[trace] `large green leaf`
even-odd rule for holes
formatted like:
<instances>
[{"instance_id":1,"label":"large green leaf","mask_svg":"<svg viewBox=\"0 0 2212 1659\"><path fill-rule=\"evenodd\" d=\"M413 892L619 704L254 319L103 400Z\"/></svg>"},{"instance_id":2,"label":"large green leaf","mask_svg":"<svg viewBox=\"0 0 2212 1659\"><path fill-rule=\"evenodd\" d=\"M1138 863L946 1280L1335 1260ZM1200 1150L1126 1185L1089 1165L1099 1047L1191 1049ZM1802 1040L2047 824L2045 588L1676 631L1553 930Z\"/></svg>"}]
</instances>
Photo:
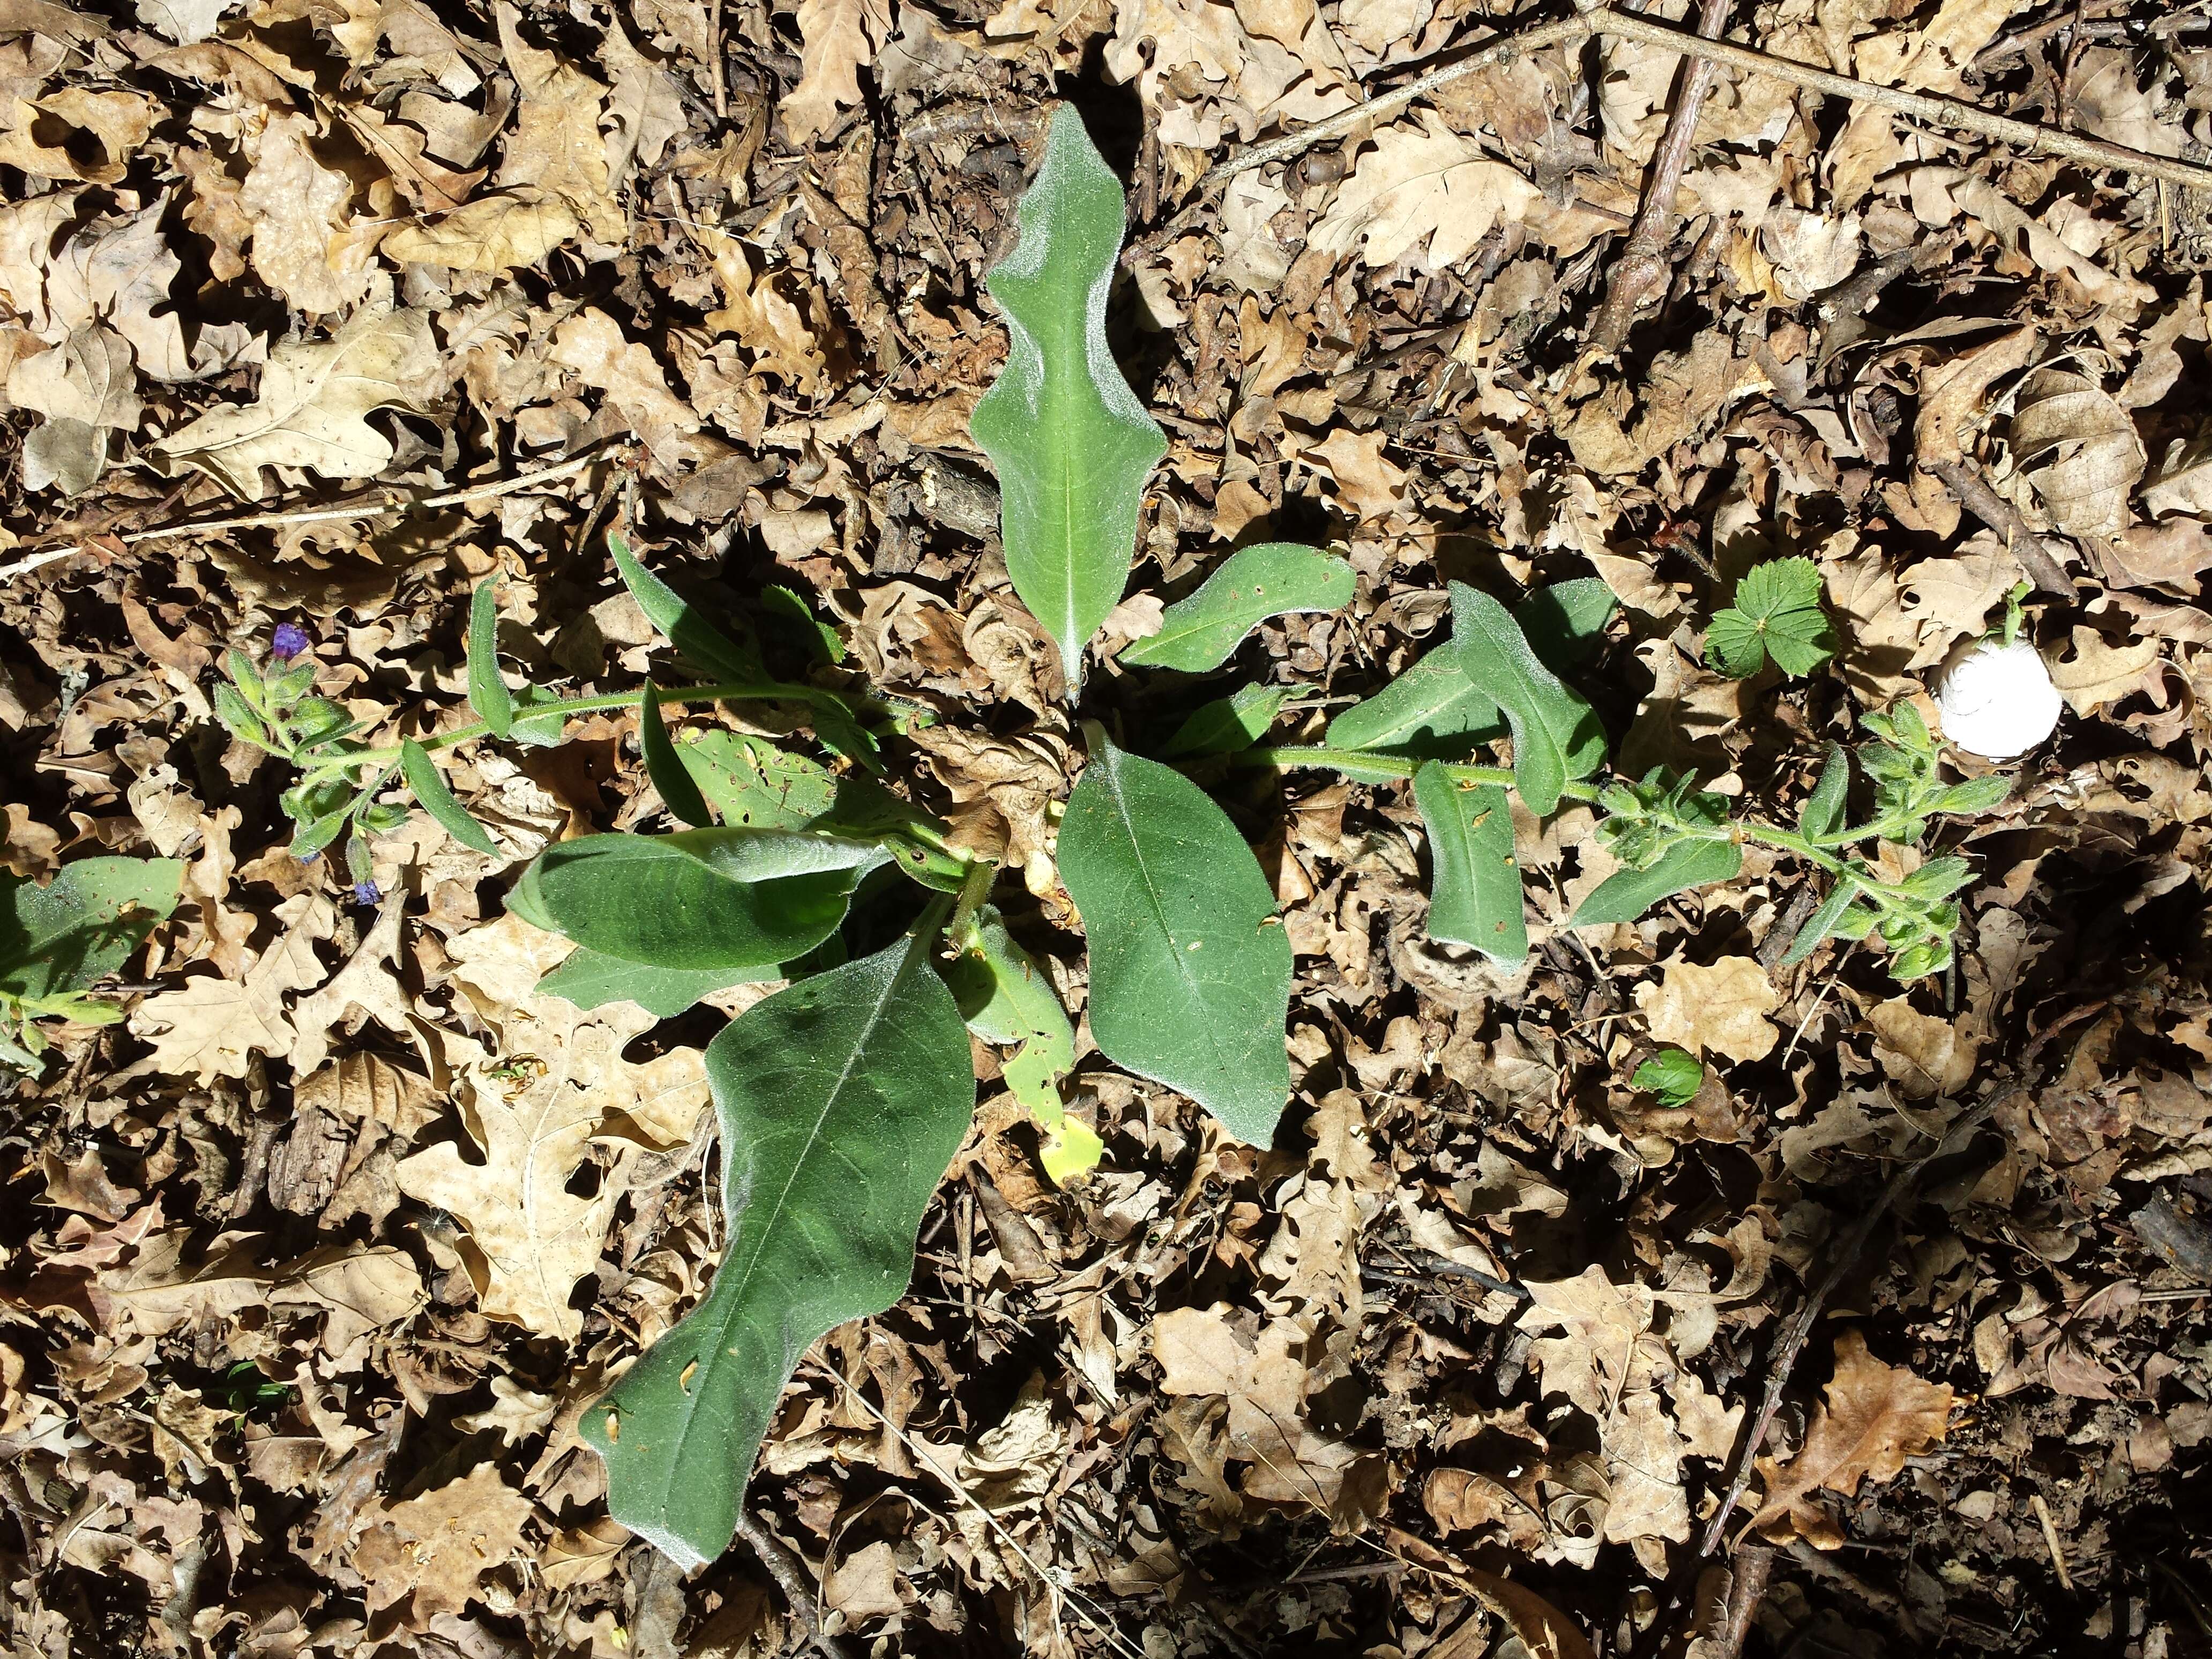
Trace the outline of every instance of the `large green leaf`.
<instances>
[{"instance_id":1,"label":"large green leaf","mask_svg":"<svg viewBox=\"0 0 2212 1659\"><path fill-rule=\"evenodd\" d=\"M1498 785L1467 787L1454 781L1442 763L1425 762L1414 774L1414 793L1428 831L1434 873L1428 932L1436 939L1472 946L1501 963L1518 963L1528 954L1523 896L1507 793Z\"/></svg>"},{"instance_id":2,"label":"large green leaf","mask_svg":"<svg viewBox=\"0 0 2212 1659\"><path fill-rule=\"evenodd\" d=\"M793 831L720 828L659 836L623 834L589 836L550 847L533 862L508 898L509 907L534 924L560 933L597 952L654 967L690 971L764 968L799 957L836 928L860 875L885 855L874 843Z\"/></svg>"},{"instance_id":3,"label":"large green leaf","mask_svg":"<svg viewBox=\"0 0 2212 1659\"><path fill-rule=\"evenodd\" d=\"M1565 687L1534 653L1516 618L1493 597L1455 581L1449 586L1455 625L1453 645L1468 679L1494 700L1505 715L1513 736L1516 787L1530 809L1540 816L1554 811L1566 782L1595 770L1604 761L1604 736L1586 702Z\"/></svg>"},{"instance_id":4,"label":"large green leaf","mask_svg":"<svg viewBox=\"0 0 2212 1659\"><path fill-rule=\"evenodd\" d=\"M1059 647L1072 696L1081 684L1084 646L1122 594L1133 552L1144 482L1167 448L1164 434L1131 391L1106 344L1104 313L1125 225L1125 195L1071 106L1062 105L1054 119L1041 168L1018 207L1020 234L1015 250L988 274L988 289L1006 313L1010 339L1006 366L973 412L970 430L1000 475L1003 550L1016 591Z\"/></svg>"},{"instance_id":5,"label":"large green leaf","mask_svg":"<svg viewBox=\"0 0 2212 1659\"><path fill-rule=\"evenodd\" d=\"M1632 921L1663 899L1689 889L1733 879L1741 870L1741 846L1732 841L1699 838L1675 842L1646 868L1624 868L1606 879L1578 906L1569 924L1577 927Z\"/></svg>"},{"instance_id":6,"label":"large green leaf","mask_svg":"<svg viewBox=\"0 0 2212 1659\"><path fill-rule=\"evenodd\" d=\"M918 935L880 953L801 981L767 999L732 1022L707 1048L706 1061L720 1121L728 1246L705 1299L582 1415L580 1433L607 1461L609 1513L686 1568L720 1556L733 1536L744 1486L781 1392L810 1346L836 1325L891 1306L909 1283L917 1231L931 1196L966 1133L975 1098L967 1036L953 997L929 964L933 936Z\"/></svg>"},{"instance_id":7,"label":"large green leaf","mask_svg":"<svg viewBox=\"0 0 2212 1659\"><path fill-rule=\"evenodd\" d=\"M1136 641L1121 653L1122 663L1200 672L1218 666L1257 623L1287 612L1335 610L1352 601L1357 582L1350 562L1316 548L1292 543L1267 543L1233 552L1193 593L1165 609L1161 632Z\"/></svg>"},{"instance_id":8,"label":"large green leaf","mask_svg":"<svg viewBox=\"0 0 2212 1659\"><path fill-rule=\"evenodd\" d=\"M1457 652L1447 647L1432 650L1379 691L1333 718L1325 737L1333 748L1463 757L1479 743L1503 736L1506 730L1495 702L1469 679Z\"/></svg>"},{"instance_id":9,"label":"large green leaf","mask_svg":"<svg viewBox=\"0 0 2212 1659\"><path fill-rule=\"evenodd\" d=\"M660 968L608 955L580 946L537 982L538 994L559 995L586 1012L615 1001L632 1001L665 1019L683 1012L710 994L736 985L782 976L779 966L694 970Z\"/></svg>"},{"instance_id":10,"label":"large green leaf","mask_svg":"<svg viewBox=\"0 0 2212 1659\"><path fill-rule=\"evenodd\" d=\"M1290 1091L1285 1032L1293 956L1263 872L1225 813L1179 772L1121 750L1097 733L1091 757L1070 799L1057 848L1061 877L1082 915L1091 950L1091 1027L1100 1048L1121 1066L1190 1095L1242 1140L1269 1144Z\"/></svg>"},{"instance_id":11,"label":"large green leaf","mask_svg":"<svg viewBox=\"0 0 2212 1659\"><path fill-rule=\"evenodd\" d=\"M0 997L33 1002L80 991L120 968L155 925L171 915L178 901L184 866L179 860L95 856L67 865L43 887L26 878L0 872Z\"/></svg>"}]
</instances>

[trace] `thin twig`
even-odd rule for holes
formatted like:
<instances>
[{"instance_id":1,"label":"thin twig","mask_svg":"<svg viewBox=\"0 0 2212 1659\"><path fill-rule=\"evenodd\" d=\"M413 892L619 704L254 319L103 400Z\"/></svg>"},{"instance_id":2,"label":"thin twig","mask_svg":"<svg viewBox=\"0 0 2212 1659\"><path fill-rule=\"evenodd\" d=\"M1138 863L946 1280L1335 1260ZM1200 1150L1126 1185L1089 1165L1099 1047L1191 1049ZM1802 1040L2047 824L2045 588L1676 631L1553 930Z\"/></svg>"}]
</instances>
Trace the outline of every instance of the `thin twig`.
<instances>
[{"instance_id":1,"label":"thin twig","mask_svg":"<svg viewBox=\"0 0 2212 1659\"><path fill-rule=\"evenodd\" d=\"M1775 1551L1764 1546L1747 1546L1735 1564L1723 1620L1713 1640L1713 1659L1739 1659L1753 1619L1767 1590Z\"/></svg>"},{"instance_id":2,"label":"thin twig","mask_svg":"<svg viewBox=\"0 0 2212 1659\"><path fill-rule=\"evenodd\" d=\"M1605 300L1591 331L1590 349L1600 359L1617 356L1638 313L1665 291L1672 269L1667 253L1674 220L1674 200L1694 145L1696 125L1704 104L1717 78L1720 67L1711 59L1698 58L1688 64L1650 172L1649 182L1627 241L1610 276ZM1726 27L1732 0L1702 0L1697 32L1707 40L1720 38Z\"/></svg>"},{"instance_id":3,"label":"thin twig","mask_svg":"<svg viewBox=\"0 0 2212 1659\"><path fill-rule=\"evenodd\" d=\"M339 508L303 510L247 515L217 520L189 522L134 532L120 538L125 545L158 538L230 530L325 522L432 509L501 495L551 483L582 471L608 457L606 451L597 451L532 472L423 497L388 499L382 502L365 502Z\"/></svg>"},{"instance_id":4,"label":"thin twig","mask_svg":"<svg viewBox=\"0 0 2212 1659\"><path fill-rule=\"evenodd\" d=\"M2068 1566L2062 1539L2045 1500L2040 1492L2031 1493L2030 1504L2041 1528L2061 1588L2071 1595L2075 1588Z\"/></svg>"},{"instance_id":5,"label":"thin twig","mask_svg":"<svg viewBox=\"0 0 2212 1659\"><path fill-rule=\"evenodd\" d=\"M1237 174L1300 155L1309 149L1350 133L1364 125L1389 118L1441 87L1496 64L1557 43L1578 43L1592 32L1589 19L1577 15L1491 40L1473 53L1401 87L1295 132L1254 147L1209 170L1198 182L1194 194L1199 196Z\"/></svg>"},{"instance_id":6,"label":"thin twig","mask_svg":"<svg viewBox=\"0 0 2212 1659\"><path fill-rule=\"evenodd\" d=\"M2050 540L2036 534L2013 505L1996 494L1969 461L1938 461L1928 468L1969 514L2004 538L2009 549L2039 590L2069 599L2076 597L2077 590Z\"/></svg>"},{"instance_id":7,"label":"thin twig","mask_svg":"<svg viewBox=\"0 0 2212 1659\"><path fill-rule=\"evenodd\" d=\"M827 1659L851 1659L853 1649L840 1638L823 1632L814 1607L820 1587L810 1584L798 1557L749 1511L740 1507L737 1532L777 1583L810 1644Z\"/></svg>"},{"instance_id":8,"label":"thin twig","mask_svg":"<svg viewBox=\"0 0 2212 1659\"><path fill-rule=\"evenodd\" d=\"M1208 171L1199 181L1200 192L1249 169L1286 159L1396 112L1444 85L1500 62L1551 45L1578 41L1593 33L1632 40L1864 104L1881 106L1929 125L1998 140L2026 150L2203 190L2212 190L2212 167L1988 112L1956 98L1879 85L1721 40L1706 40L1654 20L1601 7L1491 42L1472 55L1393 92L1293 133L1252 148Z\"/></svg>"}]
</instances>

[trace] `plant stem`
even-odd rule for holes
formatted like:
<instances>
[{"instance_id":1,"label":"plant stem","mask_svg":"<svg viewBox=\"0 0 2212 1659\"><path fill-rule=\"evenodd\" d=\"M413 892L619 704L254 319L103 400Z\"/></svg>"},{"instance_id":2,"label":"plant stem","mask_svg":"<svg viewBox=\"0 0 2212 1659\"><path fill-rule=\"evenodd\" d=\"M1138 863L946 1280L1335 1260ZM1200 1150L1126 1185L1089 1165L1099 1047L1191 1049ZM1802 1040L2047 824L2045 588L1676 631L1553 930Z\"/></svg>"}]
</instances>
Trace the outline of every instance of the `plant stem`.
<instances>
[{"instance_id":1,"label":"plant stem","mask_svg":"<svg viewBox=\"0 0 2212 1659\"><path fill-rule=\"evenodd\" d=\"M1411 758L1358 750L1301 745L1251 747L1229 757L1237 765L1283 769L1310 768L1335 770L1355 781L1375 783L1410 780L1422 763ZM1466 763L1443 763L1444 770L1455 782L1512 787L1515 775L1510 769ZM1599 799L1599 791L1592 785L1570 782L1562 788L1563 798L1591 804Z\"/></svg>"},{"instance_id":2,"label":"plant stem","mask_svg":"<svg viewBox=\"0 0 2212 1659\"><path fill-rule=\"evenodd\" d=\"M662 703L682 705L722 701L799 701L816 704L830 700L851 713L851 704L839 694L821 688L773 682L759 684L725 683L662 690ZM517 711L517 725L557 716L563 721L573 716L636 706L642 697L642 687L635 690L583 696ZM366 765L391 765L399 758L398 746L356 750L340 756L299 762L310 775L351 771ZM425 750L434 751L490 735L491 727L480 720L419 740Z\"/></svg>"}]
</instances>

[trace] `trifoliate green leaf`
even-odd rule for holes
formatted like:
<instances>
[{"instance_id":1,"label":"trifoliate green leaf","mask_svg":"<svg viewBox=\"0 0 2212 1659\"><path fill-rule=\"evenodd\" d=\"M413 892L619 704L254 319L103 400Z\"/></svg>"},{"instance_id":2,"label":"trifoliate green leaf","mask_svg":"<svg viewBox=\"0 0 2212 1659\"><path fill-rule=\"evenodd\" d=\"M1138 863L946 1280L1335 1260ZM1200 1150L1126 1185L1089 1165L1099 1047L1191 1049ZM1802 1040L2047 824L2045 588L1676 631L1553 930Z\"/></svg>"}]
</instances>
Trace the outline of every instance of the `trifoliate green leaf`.
<instances>
[{"instance_id":1,"label":"trifoliate green leaf","mask_svg":"<svg viewBox=\"0 0 2212 1659\"><path fill-rule=\"evenodd\" d=\"M1762 562L1747 573L1736 588L1734 605L1714 616L1707 631L1708 654L1716 667L1733 678L1745 678L1756 672L1770 659L1788 675L1810 674L1832 654L1836 640L1820 605L1821 579L1818 568L1808 558L1795 557Z\"/></svg>"}]
</instances>

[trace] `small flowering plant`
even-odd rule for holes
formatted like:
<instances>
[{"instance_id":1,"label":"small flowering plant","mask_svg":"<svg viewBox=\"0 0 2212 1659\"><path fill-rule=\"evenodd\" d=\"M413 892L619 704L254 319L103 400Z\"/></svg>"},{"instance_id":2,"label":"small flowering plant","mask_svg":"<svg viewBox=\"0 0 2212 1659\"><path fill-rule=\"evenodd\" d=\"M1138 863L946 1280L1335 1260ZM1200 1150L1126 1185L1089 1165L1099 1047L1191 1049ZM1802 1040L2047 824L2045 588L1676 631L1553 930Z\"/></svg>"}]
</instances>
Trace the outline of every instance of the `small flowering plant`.
<instances>
[{"instance_id":1,"label":"small flowering plant","mask_svg":"<svg viewBox=\"0 0 2212 1659\"><path fill-rule=\"evenodd\" d=\"M885 781L908 715L854 684L831 636L786 593L770 603L821 647L805 679L774 679L757 654L655 575L616 537L612 562L690 681L570 698L507 686L497 660L497 592L479 586L465 629L471 720L432 735L371 744L343 708L313 695L311 660L263 667L234 652L218 707L231 731L300 769L284 799L303 855L398 823L406 792L465 846L507 856L445 780L440 757L469 743L554 744L570 715L634 708L641 758L670 826L562 841L535 854L507 896L511 909L576 946L539 986L586 1007L623 999L667 1017L744 981L786 982L726 1024L705 1053L720 1124L728 1247L705 1297L585 1413L580 1431L606 1460L612 1515L687 1565L719 1555L732 1537L744 1484L784 1383L820 1334L902 1294L924 1207L966 1133L976 1097L971 1043L1000 1049L999 1074L1036 1115L1048 1172L1073 1181L1103 1152L1062 1091L1078 1052L1060 981L994 904L1000 871ZM1574 804L1598 809L1597 841L1618 866L1557 927L1627 924L1682 892L1738 876L1747 844L1761 844L1820 874L1827 896L1790 946L1799 961L1829 940L1879 939L1900 976L1935 973L1948 963L1966 861L1935 855L1900 877L1875 848L1919 846L1944 817L1985 811L2005 793L2002 779L1947 783L1934 738L1909 706L1862 719L1868 816L1851 822L1852 757L1834 744L1792 823L1736 814L1729 799L1670 771L1608 778L1608 736L1576 681L1614 617L1612 594L1590 579L1502 599L1450 583L1451 635L1393 682L1330 718L1318 744L1267 741L1286 718L1313 737L1317 716L1284 686L1228 685L1210 702L1188 694L1267 618L1346 605L1357 588L1349 562L1322 549L1269 543L1236 551L1118 659L1131 691L1113 710L1144 732L1145 676L1185 715L1150 759L1096 720L1060 826L1054 869L1085 936L1088 1030L1107 1060L1190 1097L1235 1139L1267 1144L1291 1095L1285 1037L1294 954L1271 884L1241 830L1200 784L1233 769L1316 769L1408 793L1427 835L1431 937L1510 968L1528 957L1530 915L1516 862L1514 803L1540 819ZM999 469L1006 561L1017 591L1056 645L1077 701L1091 641L1127 586L1145 484L1166 442L1105 349L1104 310L1124 224L1124 194L1071 110L1061 111L1020 213L1019 244L989 277L1012 339L1006 370L975 411L975 436ZM1814 579L1793 565L1742 585L1715 650L1731 673L1816 667L1831 646ZM667 710L753 700L804 712L820 756L724 731L676 731ZM1698 1079L1675 1064L1646 1085L1694 1093Z\"/></svg>"}]
</instances>

